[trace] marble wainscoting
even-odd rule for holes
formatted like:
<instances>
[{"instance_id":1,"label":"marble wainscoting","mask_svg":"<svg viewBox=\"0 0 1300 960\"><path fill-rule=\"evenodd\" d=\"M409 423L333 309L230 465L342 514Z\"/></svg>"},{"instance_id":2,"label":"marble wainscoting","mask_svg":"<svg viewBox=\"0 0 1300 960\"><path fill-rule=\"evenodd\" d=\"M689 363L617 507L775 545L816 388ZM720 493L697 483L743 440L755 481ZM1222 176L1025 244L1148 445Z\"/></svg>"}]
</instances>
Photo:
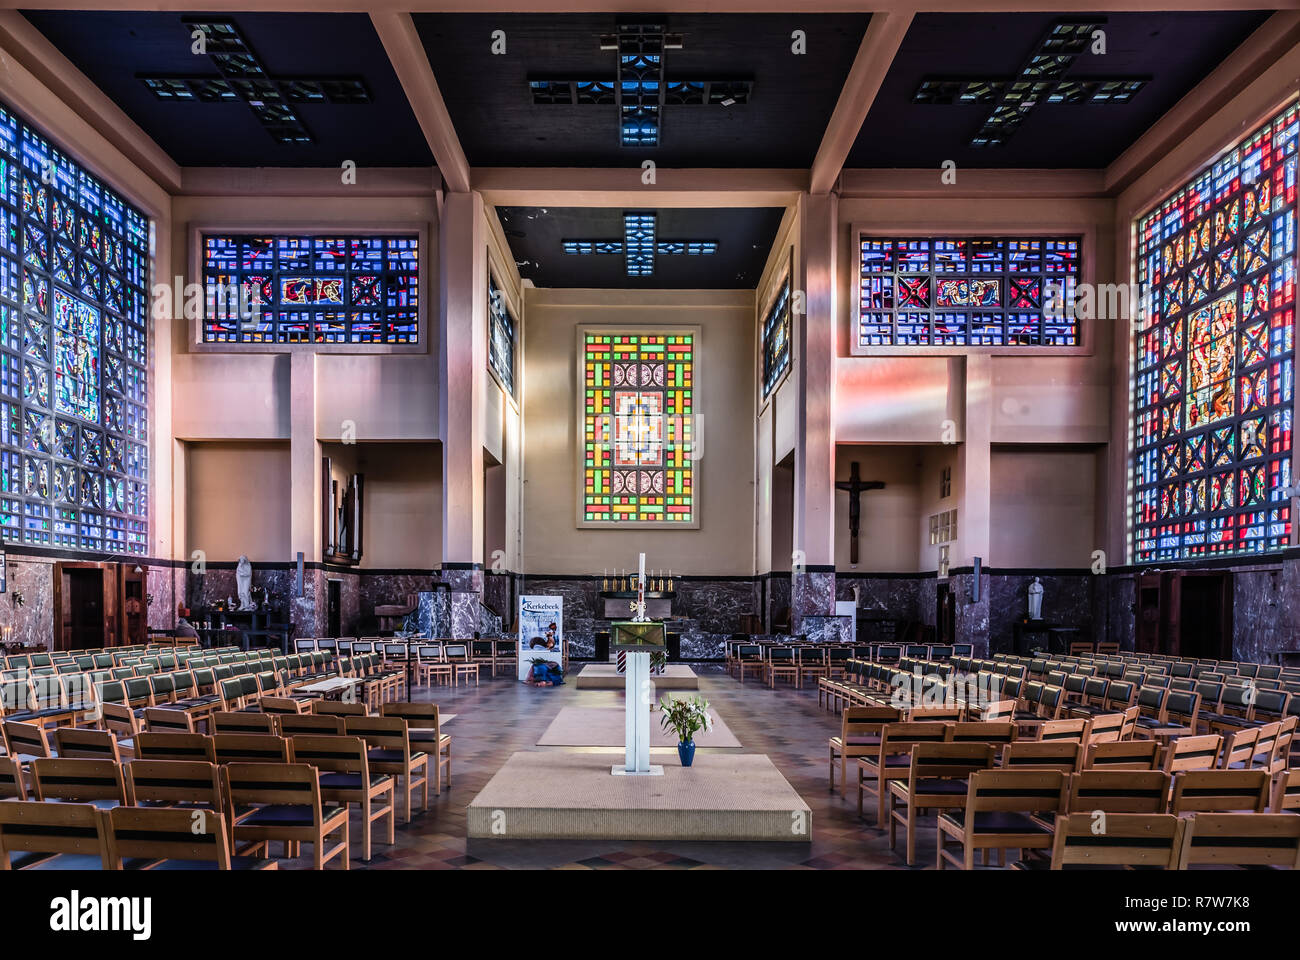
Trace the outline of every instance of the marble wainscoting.
<instances>
[{"instance_id":1,"label":"marble wainscoting","mask_svg":"<svg viewBox=\"0 0 1300 960\"><path fill-rule=\"evenodd\" d=\"M766 608L763 612L765 627L771 631L774 619L783 609L789 610L791 603L792 586L791 581L791 574L787 572L776 571L763 576L767 585L766 598Z\"/></svg>"},{"instance_id":2,"label":"marble wainscoting","mask_svg":"<svg viewBox=\"0 0 1300 960\"><path fill-rule=\"evenodd\" d=\"M53 573L55 560L6 552L6 593L0 596L0 625L11 627L9 641L31 648L51 649L53 645ZM20 594L23 602L20 606L16 601L16 594Z\"/></svg>"},{"instance_id":3,"label":"marble wainscoting","mask_svg":"<svg viewBox=\"0 0 1300 960\"><path fill-rule=\"evenodd\" d=\"M949 585L956 597L955 610L955 642L972 643L975 656L985 656L989 654L990 604L990 574L981 571L979 598L978 602L971 600L975 576L973 571L955 572L949 576Z\"/></svg>"},{"instance_id":4,"label":"marble wainscoting","mask_svg":"<svg viewBox=\"0 0 1300 960\"><path fill-rule=\"evenodd\" d=\"M1300 650L1300 643L1285 612L1284 597L1289 596L1295 604L1294 592L1283 593L1284 569L1280 566L1253 566L1232 569L1234 602L1232 655L1234 659L1264 663L1276 663L1276 652Z\"/></svg>"},{"instance_id":5,"label":"marble wainscoting","mask_svg":"<svg viewBox=\"0 0 1300 960\"><path fill-rule=\"evenodd\" d=\"M791 574L791 624L793 632L803 632L800 626L803 616L826 616L832 614L834 609L836 573L832 570L809 570Z\"/></svg>"},{"instance_id":6,"label":"marble wainscoting","mask_svg":"<svg viewBox=\"0 0 1300 960\"><path fill-rule=\"evenodd\" d=\"M852 627L849 616L829 616L805 615L801 621L799 632L811 643L838 643L852 641Z\"/></svg>"},{"instance_id":7,"label":"marble wainscoting","mask_svg":"<svg viewBox=\"0 0 1300 960\"><path fill-rule=\"evenodd\" d=\"M514 588L515 575L508 572L496 573L490 572L485 573L483 584L483 602L506 625L513 623L515 616Z\"/></svg>"},{"instance_id":8,"label":"marble wainscoting","mask_svg":"<svg viewBox=\"0 0 1300 960\"><path fill-rule=\"evenodd\" d=\"M150 630L170 630L175 627L177 619L177 606L185 599L185 566L180 564L163 564L155 563L147 566L146 579L146 594L153 597L147 609L147 624Z\"/></svg>"},{"instance_id":9,"label":"marble wainscoting","mask_svg":"<svg viewBox=\"0 0 1300 960\"><path fill-rule=\"evenodd\" d=\"M555 578L523 576L518 595L558 596L563 598L563 635L570 659L592 659L595 652L595 633L605 631L608 623L603 616L603 603L599 598L600 578Z\"/></svg>"},{"instance_id":10,"label":"marble wainscoting","mask_svg":"<svg viewBox=\"0 0 1300 960\"><path fill-rule=\"evenodd\" d=\"M837 601L854 600L854 589L857 588L857 608L859 616L869 621L874 619L935 624L935 576L931 574L891 574L887 575L850 572L846 574L837 571L835 585ZM858 636L859 642L875 642L888 638L870 635L870 623L864 625L864 635Z\"/></svg>"}]
</instances>

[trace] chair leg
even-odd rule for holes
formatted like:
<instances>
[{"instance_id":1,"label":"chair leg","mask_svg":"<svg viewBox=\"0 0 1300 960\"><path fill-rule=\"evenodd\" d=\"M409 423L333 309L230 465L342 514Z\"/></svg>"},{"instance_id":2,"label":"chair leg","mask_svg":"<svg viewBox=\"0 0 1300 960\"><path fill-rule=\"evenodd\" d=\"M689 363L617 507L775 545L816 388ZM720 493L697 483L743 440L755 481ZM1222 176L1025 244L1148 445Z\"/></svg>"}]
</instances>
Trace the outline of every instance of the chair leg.
<instances>
[{"instance_id":1,"label":"chair leg","mask_svg":"<svg viewBox=\"0 0 1300 960\"><path fill-rule=\"evenodd\" d=\"M975 849L972 842L972 838L968 836L964 842L964 868L968 871L973 871L975 867L974 857Z\"/></svg>"},{"instance_id":2,"label":"chair leg","mask_svg":"<svg viewBox=\"0 0 1300 960\"><path fill-rule=\"evenodd\" d=\"M387 842L390 846L395 844L395 829L396 823L397 801L396 790L397 786L396 777L389 788L388 797L389 808L387 816Z\"/></svg>"},{"instance_id":3,"label":"chair leg","mask_svg":"<svg viewBox=\"0 0 1300 960\"><path fill-rule=\"evenodd\" d=\"M364 795L361 804L363 834L362 843L362 859L367 862L371 861L372 851L372 826L370 817L371 813L371 801L368 795Z\"/></svg>"},{"instance_id":4,"label":"chair leg","mask_svg":"<svg viewBox=\"0 0 1300 960\"><path fill-rule=\"evenodd\" d=\"M916 809L910 802L907 811L907 852L906 850L907 864L911 866L915 865L916 853L915 855L916 841Z\"/></svg>"}]
</instances>

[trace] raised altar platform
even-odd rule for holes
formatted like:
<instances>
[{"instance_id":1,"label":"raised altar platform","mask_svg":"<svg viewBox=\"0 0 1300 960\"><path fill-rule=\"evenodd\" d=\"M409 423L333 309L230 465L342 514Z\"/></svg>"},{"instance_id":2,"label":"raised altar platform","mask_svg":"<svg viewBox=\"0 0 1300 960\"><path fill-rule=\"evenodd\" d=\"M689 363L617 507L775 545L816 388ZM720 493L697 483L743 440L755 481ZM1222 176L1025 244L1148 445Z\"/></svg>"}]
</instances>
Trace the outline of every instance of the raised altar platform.
<instances>
[{"instance_id":1,"label":"raised altar platform","mask_svg":"<svg viewBox=\"0 0 1300 960\"><path fill-rule=\"evenodd\" d=\"M764 754L698 754L693 766L685 769L673 760L664 763L663 777L611 777L609 752L549 751L515 752L468 806L467 836L472 839L549 839L809 842L813 812Z\"/></svg>"},{"instance_id":2,"label":"raised altar platform","mask_svg":"<svg viewBox=\"0 0 1300 960\"><path fill-rule=\"evenodd\" d=\"M577 689L593 689L624 690L626 684L625 675L618 673L615 663L586 665L579 673L575 682ZM663 674L649 677L657 691L676 690L698 690L698 677L692 669L682 664L667 664Z\"/></svg>"}]
</instances>

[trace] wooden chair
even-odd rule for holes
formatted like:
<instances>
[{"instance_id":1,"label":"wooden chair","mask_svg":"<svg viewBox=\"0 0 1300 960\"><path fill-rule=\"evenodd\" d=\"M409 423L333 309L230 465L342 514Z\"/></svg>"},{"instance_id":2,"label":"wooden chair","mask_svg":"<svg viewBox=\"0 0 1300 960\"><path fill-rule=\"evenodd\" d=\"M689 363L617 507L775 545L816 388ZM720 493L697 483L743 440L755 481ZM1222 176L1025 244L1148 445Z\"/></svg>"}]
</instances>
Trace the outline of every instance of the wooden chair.
<instances>
[{"instance_id":1,"label":"wooden chair","mask_svg":"<svg viewBox=\"0 0 1300 960\"><path fill-rule=\"evenodd\" d=\"M454 684L458 685L462 677L473 677L475 685L479 684L481 665L470 657L468 644L464 642L457 642L444 644L446 661L452 665L454 672Z\"/></svg>"},{"instance_id":2,"label":"wooden chair","mask_svg":"<svg viewBox=\"0 0 1300 960\"><path fill-rule=\"evenodd\" d=\"M1098 822L1092 813L1079 812L1054 818L1051 860L1020 861L1013 866L1018 869L1114 869L1118 867L1177 869L1181 862L1185 823L1176 816L1160 813L1105 813L1104 831L1096 830Z\"/></svg>"},{"instance_id":3,"label":"wooden chair","mask_svg":"<svg viewBox=\"0 0 1300 960\"><path fill-rule=\"evenodd\" d=\"M1252 766L1260 732L1259 728L1249 728L1236 731L1225 738L1217 767L1221 769L1248 769Z\"/></svg>"},{"instance_id":4,"label":"wooden chair","mask_svg":"<svg viewBox=\"0 0 1300 960\"><path fill-rule=\"evenodd\" d=\"M236 812L232 833L236 845L246 841L250 846L238 852L245 854L263 851L269 855L269 844L275 841L285 842L287 857L302 843L313 844L313 867L318 870L335 857L340 857L343 869L349 869L349 822L347 805L323 804L317 769L306 763L253 763L233 762L221 767L222 785L229 803ZM330 836L337 836L337 842L330 843Z\"/></svg>"},{"instance_id":5,"label":"wooden chair","mask_svg":"<svg viewBox=\"0 0 1300 960\"><path fill-rule=\"evenodd\" d=\"M253 711L243 712L218 711L212 714L209 721L210 731L214 734L260 734L273 735L275 731L275 718L271 715Z\"/></svg>"},{"instance_id":6,"label":"wooden chair","mask_svg":"<svg viewBox=\"0 0 1300 960\"><path fill-rule=\"evenodd\" d=\"M839 736L829 738L830 759L829 764L830 789L834 790L834 775L838 756L841 778L841 796L847 791L847 764L849 759L867 756L879 749L881 729L887 723L894 723L900 721L900 712L893 707L871 706L846 706L841 713L841 732Z\"/></svg>"},{"instance_id":7,"label":"wooden chair","mask_svg":"<svg viewBox=\"0 0 1300 960\"><path fill-rule=\"evenodd\" d=\"M494 678L498 671L503 669L511 676L517 672L518 662L518 645L516 640L495 640L493 643L492 674Z\"/></svg>"},{"instance_id":8,"label":"wooden chair","mask_svg":"<svg viewBox=\"0 0 1300 960\"><path fill-rule=\"evenodd\" d=\"M961 743L941 742L937 743L916 743L911 750L908 776L906 780L892 779L888 781L888 806L890 845L891 851L896 845L896 826L901 823L907 831L906 859L909 866L915 865L916 821L918 811L922 809L948 810L959 809L965 805L968 787L967 778L976 771L992 769L996 747L991 743L971 742Z\"/></svg>"},{"instance_id":9,"label":"wooden chair","mask_svg":"<svg viewBox=\"0 0 1300 960\"><path fill-rule=\"evenodd\" d=\"M48 758L53 755L51 750L47 731L40 725L23 721L3 720L3 737L7 753L22 764L26 764L38 758Z\"/></svg>"},{"instance_id":10,"label":"wooden chair","mask_svg":"<svg viewBox=\"0 0 1300 960\"><path fill-rule=\"evenodd\" d=\"M1094 743L1088 745L1083 769L1124 770L1157 770L1159 766L1159 743L1153 740L1131 740Z\"/></svg>"},{"instance_id":11,"label":"wooden chair","mask_svg":"<svg viewBox=\"0 0 1300 960\"><path fill-rule=\"evenodd\" d=\"M55 751L60 758L71 759L100 759L120 762L122 758L120 746L111 732L97 730L69 727L59 727L54 730Z\"/></svg>"},{"instance_id":12,"label":"wooden chair","mask_svg":"<svg viewBox=\"0 0 1300 960\"><path fill-rule=\"evenodd\" d=\"M412 751L423 751L433 760L434 796L440 795L444 781L443 769L445 768L445 783L450 789L451 781L451 736L441 732L441 721L438 705L430 703L393 702L381 706L381 717L400 717L406 721L408 738Z\"/></svg>"},{"instance_id":13,"label":"wooden chair","mask_svg":"<svg viewBox=\"0 0 1300 960\"><path fill-rule=\"evenodd\" d=\"M764 675L769 689L774 689L778 676L788 678L797 689L801 686L800 672L793 647L773 645L767 649Z\"/></svg>"},{"instance_id":14,"label":"wooden chair","mask_svg":"<svg viewBox=\"0 0 1300 960\"><path fill-rule=\"evenodd\" d=\"M280 697L262 697L258 704L262 713L275 715L292 714L303 714L309 711L311 701Z\"/></svg>"},{"instance_id":15,"label":"wooden chair","mask_svg":"<svg viewBox=\"0 0 1300 960\"><path fill-rule=\"evenodd\" d=\"M865 794L874 794L877 801L876 825L883 829L886 825L885 819L888 783L892 779L906 779L910 771L910 754L913 745L919 743L947 742L952 726L941 722L902 722L885 724L881 731L881 740L876 752L858 759L858 816L862 817Z\"/></svg>"},{"instance_id":16,"label":"wooden chair","mask_svg":"<svg viewBox=\"0 0 1300 960\"><path fill-rule=\"evenodd\" d=\"M106 851L102 812L90 804L11 800L0 803L0 871L15 869L62 870L102 870Z\"/></svg>"},{"instance_id":17,"label":"wooden chair","mask_svg":"<svg viewBox=\"0 0 1300 960\"><path fill-rule=\"evenodd\" d=\"M744 684L746 673L753 672L762 682L766 675L766 660L763 654L763 646L756 644L742 644L737 647L734 663L737 669L740 683Z\"/></svg>"},{"instance_id":18,"label":"wooden chair","mask_svg":"<svg viewBox=\"0 0 1300 960\"><path fill-rule=\"evenodd\" d=\"M905 711L907 720L917 722L927 721L932 722L955 722L960 720L962 716L962 711L960 707L952 706L934 705L930 706L918 706L910 708Z\"/></svg>"},{"instance_id":19,"label":"wooden chair","mask_svg":"<svg viewBox=\"0 0 1300 960\"><path fill-rule=\"evenodd\" d=\"M444 647L439 643L424 643L418 645L416 666L417 682L421 685L430 686L437 682L452 685L454 681L454 666L445 660Z\"/></svg>"},{"instance_id":20,"label":"wooden chair","mask_svg":"<svg viewBox=\"0 0 1300 960\"><path fill-rule=\"evenodd\" d=\"M183 710L160 707L149 707L144 709L144 727L147 732L195 733L195 729L193 715Z\"/></svg>"},{"instance_id":21,"label":"wooden chair","mask_svg":"<svg viewBox=\"0 0 1300 960\"><path fill-rule=\"evenodd\" d=\"M138 760L161 761L197 761L215 763L216 757L213 739L210 735L173 733L146 733L137 735L135 753Z\"/></svg>"},{"instance_id":22,"label":"wooden chair","mask_svg":"<svg viewBox=\"0 0 1300 960\"><path fill-rule=\"evenodd\" d=\"M1043 741L1017 740L1003 747L998 768L1007 770L1050 769L1069 774L1077 772L1082 760L1082 745L1072 740Z\"/></svg>"},{"instance_id":23,"label":"wooden chair","mask_svg":"<svg viewBox=\"0 0 1300 960\"><path fill-rule=\"evenodd\" d=\"M1275 866L1300 870L1300 817L1288 814L1242 813L1198 813L1187 818L1183 841L1181 863L1183 868L1197 864L1252 866Z\"/></svg>"},{"instance_id":24,"label":"wooden chair","mask_svg":"<svg viewBox=\"0 0 1300 960\"><path fill-rule=\"evenodd\" d=\"M1004 745L1016 740L1017 726L1014 722L1004 721L999 722L987 721L960 721L953 723L949 742L958 743L986 743L995 745L998 750Z\"/></svg>"},{"instance_id":25,"label":"wooden chair","mask_svg":"<svg viewBox=\"0 0 1300 960\"><path fill-rule=\"evenodd\" d=\"M125 765L124 773L128 795L136 806L155 804L179 807L200 807L215 811L223 809L218 767L214 763L202 761L164 760L136 760Z\"/></svg>"},{"instance_id":26,"label":"wooden chair","mask_svg":"<svg viewBox=\"0 0 1300 960\"><path fill-rule=\"evenodd\" d=\"M1068 813L1086 813L1099 810L1109 813L1164 813L1167 809L1171 777L1160 770L1133 770L1089 769L1072 776L1067 807Z\"/></svg>"},{"instance_id":27,"label":"wooden chair","mask_svg":"<svg viewBox=\"0 0 1300 960\"><path fill-rule=\"evenodd\" d=\"M1052 845L1052 831L1041 823L1036 816L1061 810L1066 799L1067 779L1061 771L1046 769L992 769L977 771L970 776L964 808L939 813L936 867L943 870L945 863L968 870L975 868L975 851L998 850L1000 854L1007 849L1049 849ZM960 857L948 849L949 840L962 848ZM1018 744L1009 744L1004 750L1012 750Z\"/></svg>"},{"instance_id":28,"label":"wooden chair","mask_svg":"<svg viewBox=\"0 0 1300 960\"><path fill-rule=\"evenodd\" d=\"M829 669L826 649L822 647L800 647L797 651L797 663L799 674L799 687L808 679L817 681L828 676Z\"/></svg>"},{"instance_id":29,"label":"wooden chair","mask_svg":"<svg viewBox=\"0 0 1300 960\"><path fill-rule=\"evenodd\" d=\"M422 751L413 751L408 737L406 721L399 717L346 717L345 722L345 735L358 736L365 740L368 748L368 759L373 773L390 774L401 778L405 822L409 823L412 817L413 795L417 787L422 787L422 810L428 810L429 799L428 755Z\"/></svg>"},{"instance_id":30,"label":"wooden chair","mask_svg":"<svg viewBox=\"0 0 1300 960\"><path fill-rule=\"evenodd\" d=\"M128 802L122 774L122 765L111 760L93 759L64 759L43 758L32 761L33 800L88 803L105 810Z\"/></svg>"},{"instance_id":31,"label":"wooden chair","mask_svg":"<svg viewBox=\"0 0 1300 960\"><path fill-rule=\"evenodd\" d=\"M296 736L289 742L293 762L310 764L318 770L321 800L325 802L356 803L360 809L363 829L362 844L362 859L369 862L371 858L372 843L371 832L375 821L387 820L386 841L391 847L395 842L396 806L396 780L391 775L372 775L368 764L366 744L361 738L348 736Z\"/></svg>"},{"instance_id":32,"label":"wooden chair","mask_svg":"<svg viewBox=\"0 0 1300 960\"><path fill-rule=\"evenodd\" d=\"M229 832L225 817L218 811L136 807L119 807L106 814L106 849L104 861L107 870L122 870L125 861L134 860L150 861L144 870L276 870L279 865L273 860L251 857L231 857Z\"/></svg>"},{"instance_id":33,"label":"wooden chair","mask_svg":"<svg viewBox=\"0 0 1300 960\"><path fill-rule=\"evenodd\" d=\"M301 735L311 736L344 735L343 717L323 714L283 714L276 717L277 734L285 738Z\"/></svg>"},{"instance_id":34,"label":"wooden chair","mask_svg":"<svg viewBox=\"0 0 1300 960\"><path fill-rule=\"evenodd\" d=\"M1265 770L1225 770L1186 770L1174 775L1170 812L1177 814L1193 812L1249 812L1262 813L1268 808L1271 779Z\"/></svg>"},{"instance_id":35,"label":"wooden chair","mask_svg":"<svg viewBox=\"0 0 1300 960\"><path fill-rule=\"evenodd\" d=\"M1088 736L1088 744L1116 742L1121 739L1127 718L1123 712L1117 713L1100 713L1092 715Z\"/></svg>"},{"instance_id":36,"label":"wooden chair","mask_svg":"<svg viewBox=\"0 0 1300 960\"><path fill-rule=\"evenodd\" d=\"M229 734L217 733L212 736L213 747L217 763L222 765L234 762L247 764L254 763L287 764L290 762L288 741L281 737L262 734Z\"/></svg>"}]
</instances>

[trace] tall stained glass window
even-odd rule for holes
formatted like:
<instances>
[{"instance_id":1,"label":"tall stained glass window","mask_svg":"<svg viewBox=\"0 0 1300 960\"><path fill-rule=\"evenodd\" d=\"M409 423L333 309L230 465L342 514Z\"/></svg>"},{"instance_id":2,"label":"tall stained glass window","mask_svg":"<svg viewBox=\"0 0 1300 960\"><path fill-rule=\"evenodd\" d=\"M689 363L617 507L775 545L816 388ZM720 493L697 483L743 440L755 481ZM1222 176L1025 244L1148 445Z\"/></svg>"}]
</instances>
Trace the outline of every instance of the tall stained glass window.
<instances>
[{"instance_id":1,"label":"tall stained glass window","mask_svg":"<svg viewBox=\"0 0 1300 960\"><path fill-rule=\"evenodd\" d=\"M621 522L692 524L696 521L693 457L693 369L696 340L695 334L590 333L584 334L582 431L584 467L581 516L584 523Z\"/></svg>"},{"instance_id":2,"label":"tall stained glass window","mask_svg":"<svg viewBox=\"0 0 1300 960\"><path fill-rule=\"evenodd\" d=\"M765 317L762 332L763 380L763 397L768 396L778 383L790 365L792 330L790 295L790 278L788 273Z\"/></svg>"},{"instance_id":3,"label":"tall stained glass window","mask_svg":"<svg viewBox=\"0 0 1300 960\"><path fill-rule=\"evenodd\" d=\"M207 342L234 343L301 343L402 344L418 342L419 244L418 236L305 236L203 235L203 271L206 299L202 338Z\"/></svg>"},{"instance_id":4,"label":"tall stained glass window","mask_svg":"<svg viewBox=\"0 0 1300 960\"><path fill-rule=\"evenodd\" d=\"M1074 346L1080 342L1077 319L1068 312L1051 306L1069 302L1080 271L1080 237L1033 238L886 238L862 236L860 240L860 289L856 346L860 348L883 345L927 346Z\"/></svg>"},{"instance_id":5,"label":"tall stained glass window","mask_svg":"<svg viewBox=\"0 0 1300 960\"><path fill-rule=\"evenodd\" d=\"M12 113L0 106L0 388L0 532L7 541L57 549L136 554L148 553L148 303L150 226L146 217Z\"/></svg>"},{"instance_id":6,"label":"tall stained glass window","mask_svg":"<svg viewBox=\"0 0 1300 960\"><path fill-rule=\"evenodd\" d=\"M516 324L502 293L489 271L489 288L488 307L489 313L488 336L488 354L489 364L508 393L515 396L515 350Z\"/></svg>"},{"instance_id":7,"label":"tall stained glass window","mask_svg":"<svg viewBox=\"0 0 1300 960\"><path fill-rule=\"evenodd\" d=\"M1297 136L1300 129L1300 107L1292 105L1263 124L1137 221L1137 280L1151 286L1150 302L1135 338L1133 553L1135 563L1282 550L1289 543L1292 523L1290 501L1294 363Z\"/></svg>"}]
</instances>

